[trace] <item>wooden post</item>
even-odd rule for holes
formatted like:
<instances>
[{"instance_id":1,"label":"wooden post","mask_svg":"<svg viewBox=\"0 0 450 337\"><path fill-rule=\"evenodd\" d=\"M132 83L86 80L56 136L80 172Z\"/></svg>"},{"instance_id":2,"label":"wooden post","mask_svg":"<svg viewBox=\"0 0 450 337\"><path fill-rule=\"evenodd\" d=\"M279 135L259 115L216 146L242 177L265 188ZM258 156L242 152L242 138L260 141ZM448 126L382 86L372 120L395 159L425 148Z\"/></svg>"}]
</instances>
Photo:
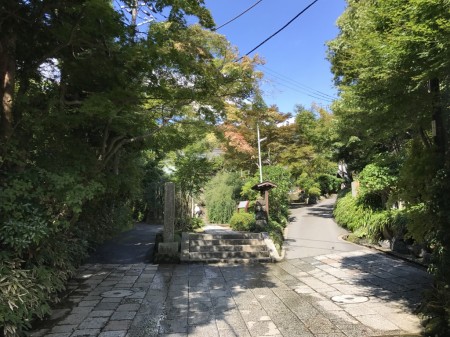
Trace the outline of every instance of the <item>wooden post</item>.
<instances>
[{"instance_id":1,"label":"wooden post","mask_svg":"<svg viewBox=\"0 0 450 337\"><path fill-rule=\"evenodd\" d=\"M173 182L169 182L165 184L165 189L164 212L164 223L163 238L164 242L174 242L174 236L175 214L175 186Z\"/></svg>"},{"instance_id":2,"label":"wooden post","mask_svg":"<svg viewBox=\"0 0 450 337\"><path fill-rule=\"evenodd\" d=\"M269 190L265 190L264 192L265 202L265 206L266 210L267 218L269 218Z\"/></svg>"}]
</instances>

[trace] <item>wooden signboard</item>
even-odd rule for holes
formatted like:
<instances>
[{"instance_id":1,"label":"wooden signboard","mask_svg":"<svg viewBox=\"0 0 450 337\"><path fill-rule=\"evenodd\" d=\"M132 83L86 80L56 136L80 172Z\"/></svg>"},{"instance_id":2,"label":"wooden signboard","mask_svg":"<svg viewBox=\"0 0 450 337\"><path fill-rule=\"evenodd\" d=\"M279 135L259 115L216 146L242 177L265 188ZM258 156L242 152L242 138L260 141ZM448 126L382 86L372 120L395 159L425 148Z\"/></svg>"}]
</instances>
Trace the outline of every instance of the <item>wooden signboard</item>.
<instances>
[{"instance_id":1,"label":"wooden signboard","mask_svg":"<svg viewBox=\"0 0 450 337\"><path fill-rule=\"evenodd\" d=\"M237 210L239 213L240 209L244 209L246 213L247 211L248 213L248 209L249 201L248 200L244 201L240 201L237 207Z\"/></svg>"}]
</instances>

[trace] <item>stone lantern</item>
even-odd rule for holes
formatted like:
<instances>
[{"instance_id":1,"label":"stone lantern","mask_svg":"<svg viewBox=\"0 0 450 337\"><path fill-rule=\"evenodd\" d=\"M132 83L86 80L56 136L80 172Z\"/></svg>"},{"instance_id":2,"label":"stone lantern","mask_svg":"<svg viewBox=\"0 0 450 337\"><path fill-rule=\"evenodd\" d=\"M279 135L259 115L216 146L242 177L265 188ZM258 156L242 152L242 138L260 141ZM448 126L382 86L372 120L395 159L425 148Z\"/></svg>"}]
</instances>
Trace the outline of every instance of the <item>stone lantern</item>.
<instances>
[{"instance_id":1,"label":"stone lantern","mask_svg":"<svg viewBox=\"0 0 450 337\"><path fill-rule=\"evenodd\" d=\"M255 204L255 217L257 227L265 228L267 224L269 213L269 190L278 186L270 181L264 181L253 186L252 189L260 192L260 196Z\"/></svg>"}]
</instances>

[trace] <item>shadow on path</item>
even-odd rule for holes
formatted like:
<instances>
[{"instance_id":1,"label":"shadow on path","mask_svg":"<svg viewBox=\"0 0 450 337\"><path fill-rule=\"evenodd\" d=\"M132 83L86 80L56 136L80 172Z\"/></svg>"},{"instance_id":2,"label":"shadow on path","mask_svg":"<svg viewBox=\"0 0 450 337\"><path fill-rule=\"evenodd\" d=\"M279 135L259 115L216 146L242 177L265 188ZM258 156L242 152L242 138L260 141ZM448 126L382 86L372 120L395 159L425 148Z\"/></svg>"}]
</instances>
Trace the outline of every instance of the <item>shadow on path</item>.
<instances>
[{"instance_id":1,"label":"shadow on path","mask_svg":"<svg viewBox=\"0 0 450 337\"><path fill-rule=\"evenodd\" d=\"M388 303L399 303L406 307L412 312L416 310L422 301L423 292L431 287L432 283L432 277L427 273L425 269L409 262L379 253L368 252L359 256L351 256L345 257L340 260L341 269L351 271L355 274L351 282L369 296L374 297Z\"/></svg>"},{"instance_id":2,"label":"shadow on path","mask_svg":"<svg viewBox=\"0 0 450 337\"><path fill-rule=\"evenodd\" d=\"M310 215L319 217L324 218L333 218L333 211L334 205L330 204L326 204L324 205L320 205L308 208L308 210L307 214Z\"/></svg>"}]
</instances>

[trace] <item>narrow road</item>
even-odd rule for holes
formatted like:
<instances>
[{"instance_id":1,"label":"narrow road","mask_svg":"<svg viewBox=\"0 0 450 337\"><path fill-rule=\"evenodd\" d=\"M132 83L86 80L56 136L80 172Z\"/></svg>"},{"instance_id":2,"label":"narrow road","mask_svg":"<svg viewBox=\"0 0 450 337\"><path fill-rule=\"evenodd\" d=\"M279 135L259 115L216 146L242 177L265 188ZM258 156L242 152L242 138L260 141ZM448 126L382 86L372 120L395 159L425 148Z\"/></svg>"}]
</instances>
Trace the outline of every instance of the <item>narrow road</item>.
<instances>
[{"instance_id":1,"label":"narrow road","mask_svg":"<svg viewBox=\"0 0 450 337\"><path fill-rule=\"evenodd\" d=\"M155 238L157 233L162 230L162 225L153 225L140 223L135 225L133 229L120 234L98 246L95 251L91 254L86 263L95 264L125 264L146 263L150 262L153 252L155 244Z\"/></svg>"},{"instance_id":2,"label":"narrow road","mask_svg":"<svg viewBox=\"0 0 450 337\"><path fill-rule=\"evenodd\" d=\"M335 222L332 214L335 201L335 197L324 200L315 205L308 206L296 205L291 206L290 223L287 227L287 234L285 239L286 259L292 259L310 257L334 253L347 252L361 250L361 247L345 241L339 238L344 234L348 233L346 230L338 226Z\"/></svg>"}]
</instances>

